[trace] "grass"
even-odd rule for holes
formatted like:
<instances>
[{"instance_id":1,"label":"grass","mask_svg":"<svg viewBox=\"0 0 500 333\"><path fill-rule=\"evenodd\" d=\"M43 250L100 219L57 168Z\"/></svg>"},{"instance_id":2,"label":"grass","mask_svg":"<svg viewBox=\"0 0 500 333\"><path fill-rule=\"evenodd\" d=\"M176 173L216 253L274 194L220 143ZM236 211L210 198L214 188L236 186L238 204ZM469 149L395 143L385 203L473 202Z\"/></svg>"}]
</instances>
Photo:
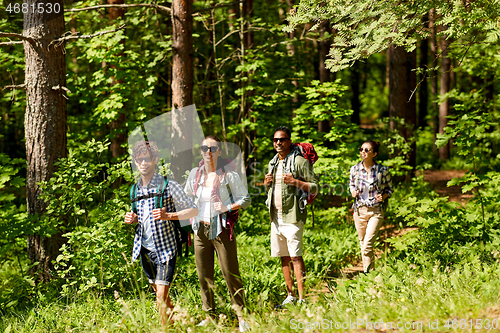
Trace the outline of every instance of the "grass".
<instances>
[{"instance_id":1,"label":"grass","mask_svg":"<svg viewBox=\"0 0 500 333\"><path fill-rule=\"evenodd\" d=\"M278 258L270 258L269 225L259 207L242 215L237 231L238 254L247 297L246 318L254 332L293 332L306 329L310 331L333 330L350 331L383 328L380 323L403 324L402 331L429 330L429 325L442 331L454 331L444 326L447 320L456 320L450 325L477 325L476 320L499 320L500 312L495 305L499 303L500 286L498 282L500 267L493 259L486 263L478 258L485 258L484 249L477 248L477 257L472 254L452 267L444 267L426 253L419 253L421 265L416 265L408 259L397 259L389 255L378 262L378 269L367 275L360 275L351 280L338 277L339 270L357 258L359 250L354 226L346 221L345 211L338 209L326 210L317 214L316 228L306 225L304 258L308 272L309 302L306 306L289 308L283 311L275 311L274 306L282 301L286 294ZM137 287L120 287L119 293L92 288L83 293L68 293L64 297L40 292L32 295L33 301L0 309L0 332L164 332L159 321L154 297L137 265L131 274L137 274ZM195 325L206 316L202 310L193 256L180 260L172 290L172 297L176 305L175 323L165 330L171 332L233 332L237 327L237 319L231 308L226 286L219 269L216 268L215 292L219 307L215 316L216 324L202 329ZM15 299L15 294L22 295L29 283L13 283L13 274L5 280L3 294ZM12 272L15 266L6 266L0 273L0 277L6 277L6 269ZM330 291L324 292L326 286Z\"/></svg>"},{"instance_id":2,"label":"grass","mask_svg":"<svg viewBox=\"0 0 500 333\"><path fill-rule=\"evenodd\" d=\"M353 280L335 280L329 286L333 293L318 294L317 300L303 307L292 307L284 311L273 311L265 301L252 299L248 307L250 311L247 318L253 330L260 332L291 332L308 326L317 332L320 324L323 329L354 322L358 324L346 330L366 329L369 323L407 323L422 324L422 329L437 322L441 331L452 331L444 327L447 319L456 320L457 325L463 319L476 326L476 319L488 320L500 319L494 305L498 303L500 288L498 281L500 267L496 264L485 264L477 261L456 266L452 271L434 264L418 267L403 261L388 261L386 265L367 275L362 275ZM23 311L19 310L3 313L0 323L0 329L5 332L160 332L162 328L157 319L154 295L142 293L139 299L120 297L116 300L110 295L89 295L77 297L76 301L67 299L37 304L32 308ZM190 297L184 298L184 292L179 292L175 298L178 308L175 315L176 323L166 331L232 332L237 326L235 318L220 311L217 324L202 329L195 326L204 315Z\"/></svg>"}]
</instances>

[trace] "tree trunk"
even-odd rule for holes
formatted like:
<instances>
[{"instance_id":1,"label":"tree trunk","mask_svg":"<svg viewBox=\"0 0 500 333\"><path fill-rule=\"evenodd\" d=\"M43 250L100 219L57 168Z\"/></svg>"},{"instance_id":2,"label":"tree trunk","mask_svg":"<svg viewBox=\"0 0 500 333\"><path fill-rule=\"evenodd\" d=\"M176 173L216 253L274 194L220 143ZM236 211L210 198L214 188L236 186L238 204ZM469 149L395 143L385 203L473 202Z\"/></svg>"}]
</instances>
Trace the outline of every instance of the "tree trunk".
<instances>
[{"instance_id":1,"label":"tree trunk","mask_svg":"<svg viewBox=\"0 0 500 333\"><path fill-rule=\"evenodd\" d=\"M295 94L294 94L292 99L293 107L293 111L298 107L299 99L299 83L297 79L294 79L290 82L294 85L295 89ZM295 56L297 51L295 45L291 42L287 44L287 49L289 54L291 58L290 59L291 61L295 61L296 57ZM286 0L288 10L292 10L294 7L294 0ZM289 37L292 41L295 38L295 30L290 33L289 32ZM296 66L295 64L291 66L293 70L296 71ZM295 112L293 112L293 116L294 118L295 116Z\"/></svg>"},{"instance_id":2,"label":"tree trunk","mask_svg":"<svg viewBox=\"0 0 500 333\"><path fill-rule=\"evenodd\" d=\"M173 0L171 8L173 33L172 36L173 41L172 48L172 104L175 109L179 109L193 104L193 39L192 0ZM193 145L192 138L192 132L185 133L188 129L192 128L192 119L183 116L179 113L174 113L172 119L172 123L174 130L172 134L172 162L171 166L174 177L179 182L183 182L182 176L186 170L190 170L192 166L192 151L181 151L178 147L188 147Z\"/></svg>"},{"instance_id":3,"label":"tree trunk","mask_svg":"<svg viewBox=\"0 0 500 333\"><path fill-rule=\"evenodd\" d=\"M398 125L394 118L405 118L406 114L407 79L406 76L407 71L406 68L407 65L406 52L403 47L396 47L392 44L388 50L389 64L388 68L389 88L389 104L390 126L390 130L398 130L401 136L406 138L406 131L404 127Z\"/></svg>"},{"instance_id":4,"label":"tree trunk","mask_svg":"<svg viewBox=\"0 0 500 333\"><path fill-rule=\"evenodd\" d=\"M389 98L390 126L391 130L397 130L402 137L407 141L411 138L416 121L416 97L414 93L412 97L412 91L416 86L416 76L414 71L411 70L415 68L416 62L416 52L407 53L403 47L390 46L389 51ZM412 144L412 148L406 157L407 163L412 167L412 171L407 175L406 180L409 181L413 175L416 164L416 157L415 144ZM401 118L405 120L405 126L399 125L394 118Z\"/></svg>"},{"instance_id":5,"label":"tree trunk","mask_svg":"<svg viewBox=\"0 0 500 333\"><path fill-rule=\"evenodd\" d=\"M406 51L406 79L407 83L406 88L406 105L405 124L407 125L405 138L407 141L412 139L417 123L417 111L416 94L412 93L416 89L417 83L416 73L414 70L416 67L416 51L408 53ZM411 149L407 157L408 164L411 168L410 172L406 176L406 181L409 183L414 176L416 169L416 142L411 143Z\"/></svg>"},{"instance_id":6,"label":"tree trunk","mask_svg":"<svg viewBox=\"0 0 500 333\"><path fill-rule=\"evenodd\" d=\"M321 83L328 82L330 81L330 71L326 68L326 64L327 56L329 52L331 43L328 41L319 41L319 77ZM330 131L330 124L329 120L318 121L318 132L322 132L327 133ZM323 22L320 27L319 34L320 32L320 38L324 38L325 31L328 31L329 22Z\"/></svg>"},{"instance_id":7,"label":"tree trunk","mask_svg":"<svg viewBox=\"0 0 500 333\"><path fill-rule=\"evenodd\" d=\"M437 39L436 34L437 34L435 22L436 14L435 9L431 9L429 17L429 23L431 35L430 38L430 45L432 57L432 61L433 67L437 64L437 49L438 51L437 43ZM436 102L432 102L432 124L434 136L434 142L436 139L436 135L439 131L438 106ZM438 90L438 73L434 69L431 73L431 96L433 101L437 100ZM436 147L437 146L433 145L433 150L437 151Z\"/></svg>"},{"instance_id":8,"label":"tree trunk","mask_svg":"<svg viewBox=\"0 0 500 333\"><path fill-rule=\"evenodd\" d=\"M120 129L124 125L126 121L125 108L123 108L119 114L117 119L112 120L108 125L111 132L110 147L111 155L113 159L115 159L125 154L125 149L121 146L127 141L127 135L124 129ZM115 23L113 22L120 18L124 18L124 10L121 8L109 8L109 12L108 17L111 25ZM124 0L108 0L108 4L124 4ZM121 183L121 180L117 180L113 185L113 188L118 188ZM121 57L125 56L123 51L116 55L117 57ZM113 77L112 85L115 85L117 82ZM123 38L120 43L124 44L125 42ZM121 79L120 81L117 83L121 83Z\"/></svg>"},{"instance_id":9,"label":"tree trunk","mask_svg":"<svg viewBox=\"0 0 500 333\"><path fill-rule=\"evenodd\" d=\"M63 4L62 0L57 0L51 4L59 4L61 11L59 15L34 12L28 11L24 16L24 35L34 38L35 42L24 42L25 58L26 109L25 118L25 132L27 163L26 186L28 214L33 215L42 215L46 207L46 203L40 199L40 192L37 183L49 180L55 171L54 163L59 159L67 156L67 147L66 124L67 120L65 92L62 88L66 88L65 56L64 43L49 46L50 42L64 33L65 27L63 13ZM56 259L64 239L61 231L49 237L45 237L35 234L28 236L27 244L28 256L32 263L39 263L31 268L30 273L36 275L38 281L48 281L52 276L53 267L52 261ZM25 0L29 8L38 6L36 0Z\"/></svg>"},{"instance_id":10,"label":"tree trunk","mask_svg":"<svg viewBox=\"0 0 500 333\"><path fill-rule=\"evenodd\" d=\"M451 86L450 83L451 59L448 56L448 48L451 42L444 37L441 42L441 46L442 50L441 55L441 64L440 87L440 95L444 95L449 91ZM444 129L447 125L447 119L449 108L449 101L446 97L439 106L439 133L444 134ZM439 156L441 160L448 160L450 153L450 149L449 142L439 149Z\"/></svg>"},{"instance_id":11,"label":"tree trunk","mask_svg":"<svg viewBox=\"0 0 500 333\"><path fill-rule=\"evenodd\" d=\"M360 64L358 60L352 67L350 72L351 80L351 106L353 113L351 116L351 122L355 124L360 125L360 91L361 83L360 68Z\"/></svg>"},{"instance_id":12,"label":"tree trunk","mask_svg":"<svg viewBox=\"0 0 500 333\"><path fill-rule=\"evenodd\" d=\"M419 101L418 124L418 128L424 128L427 124L426 120L428 113L428 78L430 73L428 72L419 75L420 86L419 87ZM428 65L429 40L425 39L421 41L420 48L420 62L419 66L423 69L427 69ZM425 28L429 27L428 21L429 19L428 15L424 15L423 22Z\"/></svg>"}]
</instances>

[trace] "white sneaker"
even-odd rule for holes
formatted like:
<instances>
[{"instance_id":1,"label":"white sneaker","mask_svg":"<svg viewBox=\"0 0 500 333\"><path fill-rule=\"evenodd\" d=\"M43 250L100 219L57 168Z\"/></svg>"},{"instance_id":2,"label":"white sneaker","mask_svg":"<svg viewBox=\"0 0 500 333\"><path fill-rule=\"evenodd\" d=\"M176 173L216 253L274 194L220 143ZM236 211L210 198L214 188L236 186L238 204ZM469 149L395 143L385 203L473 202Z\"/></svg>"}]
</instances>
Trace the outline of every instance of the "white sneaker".
<instances>
[{"instance_id":1,"label":"white sneaker","mask_svg":"<svg viewBox=\"0 0 500 333\"><path fill-rule=\"evenodd\" d=\"M288 304L292 304L296 302L297 300L298 299L294 296L290 295L288 295L286 299L283 301L281 305L284 306Z\"/></svg>"},{"instance_id":2,"label":"white sneaker","mask_svg":"<svg viewBox=\"0 0 500 333\"><path fill-rule=\"evenodd\" d=\"M208 326L210 324L210 320L209 319L205 319L201 321L197 326L201 327L204 326Z\"/></svg>"},{"instance_id":3,"label":"white sneaker","mask_svg":"<svg viewBox=\"0 0 500 333\"><path fill-rule=\"evenodd\" d=\"M241 332L245 332L249 330L249 326L247 322L245 320L241 320L239 323L239 331Z\"/></svg>"},{"instance_id":4,"label":"white sneaker","mask_svg":"<svg viewBox=\"0 0 500 333\"><path fill-rule=\"evenodd\" d=\"M297 302L298 305L306 305L306 300L304 299L299 299Z\"/></svg>"}]
</instances>

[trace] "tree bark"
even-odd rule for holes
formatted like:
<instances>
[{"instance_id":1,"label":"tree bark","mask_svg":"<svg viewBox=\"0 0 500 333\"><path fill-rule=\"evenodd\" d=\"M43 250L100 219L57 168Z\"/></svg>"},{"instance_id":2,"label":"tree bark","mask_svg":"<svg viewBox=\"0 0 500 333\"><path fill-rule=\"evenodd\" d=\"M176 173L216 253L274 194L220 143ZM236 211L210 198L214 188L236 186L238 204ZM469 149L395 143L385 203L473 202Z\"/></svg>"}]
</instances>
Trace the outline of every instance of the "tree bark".
<instances>
[{"instance_id":1,"label":"tree bark","mask_svg":"<svg viewBox=\"0 0 500 333\"><path fill-rule=\"evenodd\" d=\"M351 122L355 124L360 125L360 105L361 107L360 98L361 77L360 74L360 63L356 62L352 67L350 72L351 80L351 106L353 113L351 116Z\"/></svg>"},{"instance_id":2,"label":"tree bark","mask_svg":"<svg viewBox=\"0 0 500 333\"><path fill-rule=\"evenodd\" d=\"M126 123L125 107L118 115L118 118L111 121L108 125L111 132L110 147L111 155L113 159L115 159L125 154L125 149L121 146L127 141L127 136L125 130L120 128ZM109 10L108 17L111 25L115 23L113 22L120 18L124 18L124 8L110 8ZM108 0L108 4L124 4L124 0ZM118 181L113 184L114 189L118 187L122 181ZM117 57L121 57L125 56L123 51L116 55ZM113 78L112 86L118 82ZM123 38L120 43L124 44L125 42Z\"/></svg>"},{"instance_id":3,"label":"tree bark","mask_svg":"<svg viewBox=\"0 0 500 333\"><path fill-rule=\"evenodd\" d=\"M425 72L419 76L420 85L419 86L419 101L418 124L418 128L424 128L427 124L426 120L428 113L428 81L429 73ZM429 39L425 39L421 41L420 48L420 62L419 67L423 69L427 69L428 65ZM423 19L423 23L425 28L429 27L428 22L429 18L427 14Z\"/></svg>"},{"instance_id":4,"label":"tree bark","mask_svg":"<svg viewBox=\"0 0 500 333\"><path fill-rule=\"evenodd\" d=\"M55 171L54 163L59 159L67 156L67 146L66 125L67 121L65 92L61 87L66 87L66 69L64 44L53 45L49 47L51 41L61 36L65 32L64 16L28 11L24 16L24 35L34 38L35 42L24 42L25 58L26 109L25 118L25 132L27 163L26 187L28 214L33 215L41 215L46 207L46 203L40 199L40 191L37 183L49 180ZM45 237L35 234L28 236L27 244L28 256L32 263L39 263L31 268L30 273L36 275L38 281L47 281L52 277L53 265L51 261L55 260L64 241L61 231L49 237ZM36 5L37 1L33 0L25 0L29 8ZM64 10L62 0L57 0L51 4L59 3L62 12Z\"/></svg>"},{"instance_id":5,"label":"tree bark","mask_svg":"<svg viewBox=\"0 0 500 333\"><path fill-rule=\"evenodd\" d=\"M321 83L328 82L330 81L330 71L326 68L326 64L327 56L329 52L331 43L328 41L319 41L319 77ZM330 124L329 120L318 121L318 132L322 132L327 133L330 131ZM325 38L324 37L325 32L328 31L329 22L323 22L320 27L319 33L321 38Z\"/></svg>"},{"instance_id":6,"label":"tree bark","mask_svg":"<svg viewBox=\"0 0 500 333\"><path fill-rule=\"evenodd\" d=\"M172 104L175 109L179 109L193 104L193 37L192 0L172 0L172 22L173 32L172 37L173 41L172 48ZM191 168L193 159L191 150L187 151L180 151L178 147L185 147L193 145L191 132L188 133L184 132L192 127L192 119L188 117L184 117L179 113L174 113L172 120L174 130L172 134L172 162L171 166L174 177L179 182L183 182L182 176L186 170Z\"/></svg>"},{"instance_id":7,"label":"tree bark","mask_svg":"<svg viewBox=\"0 0 500 333\"><path fill-rule=\"evenodd\" d=\"M436 19L436 14L435 9L431 9L429 17L429 23L431 35L430 38L430 45L432 57L432 68L437 64L437 52L438 48L437 43L437 38L436 36L437 32L436 26L434 23ZM436 139L436 135L439 131L438 106L436 102L432 102L432 124L434 136L434 142ZM438 73L434 69L431 73L431 92L432 100L436 101L438 93ZM433 150L437 151L436 147L437 146L433 145Z\"/></svg>"},{"instance_id":8,"label":"tree bark","mask_svg":"<svg viewBox=\"0 0 500 333\"><path fill-rule=\"evenodd\" d=\"M440 96L445 95L449 91L451 86L450 83L451 60L448 56L448 48L451 42L444 37L441 41L441 64L440 87ZM439 106L439 133L444 135L444 129L447 125L447 118L449 110L449 101L446 97ZM439 156L441 160L446 160L449 158L450 150L449 142L439 149Z\"/></svg>"},{"instance_id":9,"label":"tree bark","mask_svg":"<svg viewBox=\"0 0 500 333\"><path fill-rule=\"evenodd\" d=\"M406 52L403 47L396 47L392 44L388 50L389 64L388 68L389 88L389 104L390 126L390 130L398 130L400 135L406 138L406 131L404 127L398 125L394 118L405 118L406 114L406 107L407 85L406 75L407 71L406 68L407 64L406 57Z\"/></svg>"},{"instance_id":10,"label":"tree bark","mask_svg":"<svg viewBox=\"0 0 500 333\"><path fill-rule=\"evenodd\" d=\"M295 110L298 106L299 102L299 89L300 89L298 80L294 78L291 82L295 88L295 94L294 94L292 99L293 107L293 117L295 117ZM297 52L296 47L292 42L289 43L287 43L287 48L288 52L291 57L290 59L294 61L296 57L295 56ZM294 0L286 0L287 6L289 11L293 9L294 7ZM290 39L293 40L295 37L296 31L295 33L295 30L288 34ZM297 66L293 63L292 68L295 72L297 67Z\"/></svg>"},{"instance_id":11,"label":"tree bark","mask_svg":"<svg viewBox=\"0 0 500 333\"><path fill-rule=\"evenodd\" d=\"M389 51L389 102L390 124L391 130L397 130L402 137L407 141L411 138L416 121L416 97L414 93L412 96L412 90L416 88L416 74L413 70L416 65L416 52L406 52L403 47L390 46ZM406 180L410 180L413 175L416 164L416 146L412 143L412 148L406 157L407 164L412 167L412 171L407 174ZM399 125L394 118L401 118L405 120L405 126Z\"/></svg>"}]
</instances>

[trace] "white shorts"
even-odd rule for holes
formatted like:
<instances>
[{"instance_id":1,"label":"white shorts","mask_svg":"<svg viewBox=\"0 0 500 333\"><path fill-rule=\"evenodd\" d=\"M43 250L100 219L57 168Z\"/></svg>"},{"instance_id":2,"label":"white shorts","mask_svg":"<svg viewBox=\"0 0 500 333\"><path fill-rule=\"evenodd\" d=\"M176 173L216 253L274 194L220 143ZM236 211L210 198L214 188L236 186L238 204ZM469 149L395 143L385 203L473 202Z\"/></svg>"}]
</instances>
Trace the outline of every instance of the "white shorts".
<instances>
[{"instance_id":1,"label":"white shorts","mask_svg":"<svg viewBox=\"0 0 500 333\"><path fill-rule=\"evenodd\" d=\"M304 224L302 221L295 224L283 224L281 220L271 222L271 257L301 257L303 252L303 236Z\"/></svg>"}]
</instances>

